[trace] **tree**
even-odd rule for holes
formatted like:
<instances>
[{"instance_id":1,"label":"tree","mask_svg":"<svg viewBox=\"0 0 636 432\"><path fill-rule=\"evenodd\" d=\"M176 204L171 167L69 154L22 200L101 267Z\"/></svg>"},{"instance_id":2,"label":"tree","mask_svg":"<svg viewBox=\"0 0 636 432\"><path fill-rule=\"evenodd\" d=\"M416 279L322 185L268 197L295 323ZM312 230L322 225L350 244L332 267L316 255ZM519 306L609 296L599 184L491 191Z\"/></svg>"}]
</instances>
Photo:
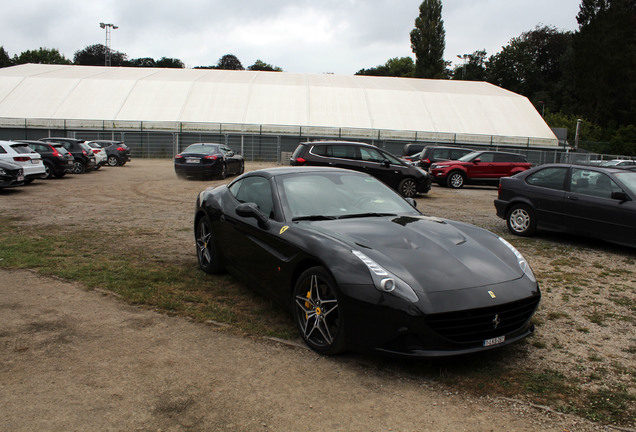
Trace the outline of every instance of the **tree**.
<instances>
[{"instance_id":1,"label":"tree","mask_svg":"<svg viewBox=\"0 0 636 432\"><path fill-rule=\"evenodd\" d=\"M519 93L527 97L536 104L540 101L555 111L561 108L563 98L559 85L563 80L563 67L565 56L571 44L571 32L559 32L556 28L548 26L537 27L534 30L522 33L520 37L514 38L497 54L490 57L486 65L486 75L487 81L514 92Z\"/></svg>"},{"instance_id":2,"label":"tree","mask_svg":"<svg viewBox=\"0 0 636 432\"><path fill-rule=\"evenodd\" d=\"M75 52L74 59L75 64L83 65L104 66L107 47L102 44L96 44L88 46L82 50ZM125 66L127 61L127 55L120 52L111 50L111 66Z\"/></svg>"},{"instance_id":3,"label":"tree","mask_svg":"<svg viewBox=\"0 0 636 432\"><path fill-rule=\"evenodd\" d=\"M621 125L636 124L636 79L634 79L636 68L636 0L583 0L577 18L580 27L573 37L572 50L569 67L567 89L570 95L571 105L566 108L572 112L576 111L603 127L616 128Z\"/></svg>"},{"instance_id":4,"label":"tree","mask_svg":"<svg viewBox=\"0 0 636 432\"><path fill-rule=\"evenodd\" d=\"M443 58L445 46L445 31L443 25L441 0L424 0L419 8L420 13L415 22L415 28L410 32L411 46L412 50L416 57L415 70L414 76L418 78L444 78L446 75L446 63Z\"/></svg>"},{"instance_id":5,"label":"tree","mask_svg":"<svg viewBox=\"0 0 636 432\"><path fill-rule=\"evenodd\" d=\"M413 77L415 73L415 63L411 57L402 57L400 58L396 57L388 60L384 65L380 65L374 68L366 69L360 69L355 75L383 76L404 77Z\"/></svg>"},{"instance_id":6,"label":"tree","mask_svg":"<svg viewBox=\"0 0 636 432\"><path fill-rule=\"evenodd\" d=\"M38 50L29 50L22 52L19 56L15 56L13 60L13 64L24 64L28 63L43 64L73 64L70 60L66 58L56 49L49 49L40 47Z\"/></svg>"},{"instance_id":7,"label":"tree","mask_svg":"<svg viewBox=\"0 0 636 432\"><path fill-rule=\"evenodd\" d=\"M486 81L486 69L485 65L486 57L486 51L485 50L480 50L464 56L464 64L456 66L452 74L452 80Z\"/></svg>"},{"instance_id":8,"label":"tree","mask_svg":"<svg viewBox=\"0 0 636 432\"><path fill-rule=\"evenodd\" d=\"M156 67L165 68L185 68L185 67L184 63L180 60L175 58L171 58L163 57L156 62Z\"/></svg>"},{"instance_id":9,"label":"tree","mask_svg":"<svg viewBox=\"0 0 636 432\"><path fill-rule=\"evenodd\" d=\"M283 72L282 68L268 64L259 59L257 59L254 64L248 67L248 70L255 71L270 71Z\"/></svg>"},{"instance_id":10,"label":"tree","mask_svg":"<svg viewBox=\"0 0 636 432\"><path fill-rule=\"evenodd\" d=\"M128 61L127 65L133 67L157 67L157 64L153 58L147 57L143 57L145 58L139 58Z\"/></svg>"},{"instance_id":11,"label":"tree","mask_svg":"<svg viewBox=\"0 0 636 432\"><path fill-rule=\"evenodd\" d=\"M12 65L12 61L7 52L2 45L1 47L0 45L0 68L7 67Z\"/></svg>"},{"instance_id":12,"label":"tree","mask_svg":"<svg viewBox=\"0 0 636 432\"><path fill-rule=\"evenodd\" d=\"M233 54L227 54L220 58L216 66L217 69L230 70L245 70L241 63L239 59Z\"/></svg>"}]
</instances>

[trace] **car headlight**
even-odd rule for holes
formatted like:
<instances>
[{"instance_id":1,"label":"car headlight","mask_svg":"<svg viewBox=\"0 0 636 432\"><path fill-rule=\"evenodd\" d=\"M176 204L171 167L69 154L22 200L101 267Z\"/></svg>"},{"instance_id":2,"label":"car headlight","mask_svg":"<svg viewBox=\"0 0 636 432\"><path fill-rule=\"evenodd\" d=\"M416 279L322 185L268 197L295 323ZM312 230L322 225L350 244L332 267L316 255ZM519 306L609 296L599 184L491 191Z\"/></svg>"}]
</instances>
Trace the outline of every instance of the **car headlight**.
<instances>
[{"instance_id":1,"label":"car headlight","mask_svg":"<svg viewBox=\"0 0 636 432\"><path fill-rule=\"evenodd\" d=\"M6 173L6 171L1 168L0 169L0 175L5 175Z\"/></svg>"},{"instance_id":2,"label":"car headlight","mask_svg":"<svg viewBox=\"0 0 636 432\"><path fill-rule=\"evenodd\" d=\"M521 253L512 245L503 238L499 237L499 240L511 250L516 257L519 265L522 270L531 281L536 282L536 279L530 266Z\"/></svg>"},{"instance_id":3,"label":"car headlight","mask_svg":"<svg viewBox=\"0 0 636 432\"><path fill-rule=\"evenodd\" d=\"M363 253L357 250L352 250L352 253L358 257L368 268L370 271L374 285L378 290L387 293L389 293L413 303L417 302L419 299L413 289L405 282L382 267Z\"/></svg>"}]
</instances>

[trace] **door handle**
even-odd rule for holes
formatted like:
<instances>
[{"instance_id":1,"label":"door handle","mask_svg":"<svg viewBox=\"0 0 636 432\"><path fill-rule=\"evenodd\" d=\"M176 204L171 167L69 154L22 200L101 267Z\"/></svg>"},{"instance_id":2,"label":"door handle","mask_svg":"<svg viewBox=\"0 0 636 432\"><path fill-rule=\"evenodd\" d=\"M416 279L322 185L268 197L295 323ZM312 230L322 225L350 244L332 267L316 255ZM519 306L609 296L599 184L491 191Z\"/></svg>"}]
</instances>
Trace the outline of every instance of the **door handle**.
<instances>
[{"instance_id":1,"label":"door handle","mask_svg":"<svg viewBox=\"0 0 636 432\"><path fill-rule=\"evenodd\" d=\"M577 201L579 198L575 196L567 196L567 199L574 201Z\"/></svg>"}]
</instances>

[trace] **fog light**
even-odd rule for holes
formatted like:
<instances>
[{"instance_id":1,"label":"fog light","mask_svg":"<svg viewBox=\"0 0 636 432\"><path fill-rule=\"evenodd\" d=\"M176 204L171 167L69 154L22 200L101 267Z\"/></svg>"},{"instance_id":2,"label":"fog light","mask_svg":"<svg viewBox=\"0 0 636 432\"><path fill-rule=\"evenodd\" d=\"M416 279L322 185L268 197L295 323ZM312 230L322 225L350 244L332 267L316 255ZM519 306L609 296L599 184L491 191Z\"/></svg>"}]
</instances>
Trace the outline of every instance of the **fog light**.
<instances>
[{"instance_id":1,"label":"fog light","mask_svg":"<svg viewBox=\"0 0 636 432\"><path fill-rule=\"evenodd\" d=\"M395 285L395 280L391 278L386 278L381 281L381 287L384 291L389 292L393 291L395 289L396 283Z\"/></svg>"}]
</instances>

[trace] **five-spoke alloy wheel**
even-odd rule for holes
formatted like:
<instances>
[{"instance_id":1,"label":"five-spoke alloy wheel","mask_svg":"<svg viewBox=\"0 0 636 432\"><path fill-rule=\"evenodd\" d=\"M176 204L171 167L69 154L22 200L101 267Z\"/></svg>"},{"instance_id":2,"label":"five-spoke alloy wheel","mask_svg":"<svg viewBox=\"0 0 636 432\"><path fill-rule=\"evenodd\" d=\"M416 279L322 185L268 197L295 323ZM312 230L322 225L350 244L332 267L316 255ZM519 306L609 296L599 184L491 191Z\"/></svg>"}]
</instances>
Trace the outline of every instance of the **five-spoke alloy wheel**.
<instances>
[{"instance_id":1,"label":"five-spoke alloy wheel","mask_svg":"<svg viewBox=\"0 0 636 432\"><path fill-rule=\"evenodd\" d=\"M321 354L335 354L345 350L345 342L343 312L339 305L338 293L336 284L331 275L322 267L313 267L302 273L295 285L293 296L293 311L296 324L300 335L310 348Z\"/></svg>"},{"instance_id":2,"label":"five-spoke alloy wheel","mask_svg":"<svg viewBox=\"0 0 636 432\"><path fill-rule=\"evenodd\" d=\"M223 268L219 260L218 254L216 250L216 246L209 223L205 217L202 217L196 225L195 235L197 255L200 268L205 272L211 274L220 273Z\"/></svg>"}]
</instances>

